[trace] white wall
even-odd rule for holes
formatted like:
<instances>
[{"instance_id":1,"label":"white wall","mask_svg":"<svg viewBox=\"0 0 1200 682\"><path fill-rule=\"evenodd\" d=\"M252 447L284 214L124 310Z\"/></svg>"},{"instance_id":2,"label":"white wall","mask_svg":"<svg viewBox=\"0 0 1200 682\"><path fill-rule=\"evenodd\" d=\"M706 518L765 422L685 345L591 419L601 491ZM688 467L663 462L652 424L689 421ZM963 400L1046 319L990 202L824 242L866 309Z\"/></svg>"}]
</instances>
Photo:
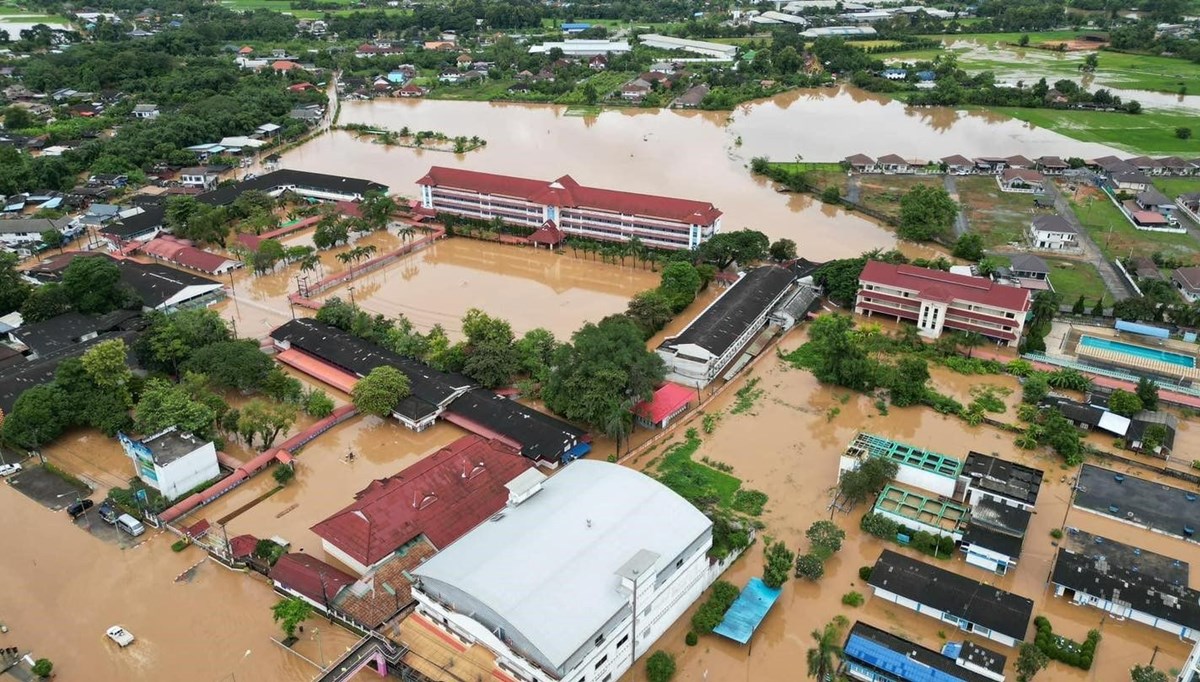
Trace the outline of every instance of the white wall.
<instances>
[{"instance_id":1,"label":"white wall","mask_svg":"<svg viewBox=\"0 0 1200 682\"><path fill-rule=\"evenodd\" d=\"M208 442L192 452L177 459L164 466L155 465L160 493L169 499L173 499L204 483L217 477L220 474L214 443Z\"/></svg>"}]
</instances>

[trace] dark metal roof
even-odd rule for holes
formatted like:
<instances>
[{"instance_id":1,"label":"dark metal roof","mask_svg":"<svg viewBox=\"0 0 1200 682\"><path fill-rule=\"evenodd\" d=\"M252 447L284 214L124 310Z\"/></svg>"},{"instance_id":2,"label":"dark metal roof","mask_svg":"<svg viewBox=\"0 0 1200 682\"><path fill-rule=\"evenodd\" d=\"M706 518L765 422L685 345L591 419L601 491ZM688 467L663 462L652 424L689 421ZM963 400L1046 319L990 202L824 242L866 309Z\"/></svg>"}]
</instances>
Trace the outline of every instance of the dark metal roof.
<instances>
[{"instance_id":1,"label":"dark metal roof","mask_svg":"<svg viewBox=\"0 0 1200 682\"><path fill-rule=\"evenodd\" d=\"M1197 493L1147 480L1085 463L1079 475L1074 500L1076 506L1152 528L1177 537L1183 537L1189 524L1194 529L1200 525L1200 497Z\"/></svg>"},{"instance_id":2,"label":"dark metal roof","mask_svg":"<svg viewBox=\"0 0 1200 682\"><path fill-rule=\"evenodd\" d=\"M474 389L453 401L447 409L449 413L457 415L521 445L521 454L530 459L558 463L564 454L584 439L586 432L560 420L485 389Z\"/></svg>"},{"instance_id":3,"label":"dark metal roof","mask_svg":"<svg viewBox=\"0 0 1200 682\"><path fill-rule=\"evenodd\" d=\"M229 185L224 186L196 196L198 202L214 205L224 205L232 203L245 191L254 190L270 192L284 186L296 186L327 190L335 192L364 195L371 191L387 191L387 186L363 179L286 169L282 169Z\"/></svg>"},{"instance_id":4,"label":"dark metal roof","mask_svg":"<svg viewBox=\"0 0 1200 682\"><path fill-rule=\"evenodd\" d=\"M851 628L843 648L846 658L875 669L885 675L879 679L897 679L906 682L987 682L988 678L958 665L956 661L938 652L859 621Z\"/></svg>"},{"instance_id":5,"label":"dark metal roof","mask_svg":"<svg viewBox=\"0 0 1200 682\"><path fill-rule=\"evenodd\" d=\"M1125 603L1137 611L1194 629L1200 628L1200 591L1189 588L1186 583L1176 584L1141 570L1134 564L1124 564L1114 561L1100 549L1091 554L1077 553L1065 548L1059 548L1051 579L1053 583L1109 601Z\"/></svg>"},{"instance_id":6,"label":"dark metal roof","mask_svg":"<svg viewBox=\"0 0 1200 682\"><path fill-rule=\"evenodd\" d=\"M1023 538L999 532L975 523L971 523L963 537L962 543L984 548L1004 555L1013 559L1019 557L1023 544Z\"/></svg>"},{"instance_id":7,"label":"dark metal roof","mask_svg":"<svg viewBox=\"0 0 1200 682\"><path fill-rule=\"evenodd\" d=\"M416 360L402 356L329 325L310 319L297 319L289 322L274 330L271 335L276 341L289 341L292 346L359 376L366 376L374 368L386 365L395 367L409 378L411 394L396 407L396 412L413 421L419 421L435 413L448 402L474 383L468 378L460 375L438 371Z\"/></svg>"},{"instance_id":8,"label":"dark metal roof","mask_svg":"<svg viewBox=\"0 0 1200 682\"><path fill-rule=\"evenodd\" d=\"M1031 519L1032 513L1024 509L988 499L982 499L973 507L971 517L973 523L985 526L999 532L1017 536L1023 536L1028 528Z\"/></svg>"},{"instance_id":9,"label":"dark metal roof","mask_svg":"<svg viewBox=\"0 0 1200 682\"><path fill-rule=\"evenodd\" d=\"M1018 640L1024 639L1032 613L1033 603L1030 599L990 586L926 563L918 561L886 549L874 566L869 583L873 588L885 590L966 620Z\"/></svg>"},{"instance_id":10,"label":"dark metal roof","mask_svg":"<svg viewBox=\"0 0 1200 682\"><path fill-rule=\"evenodd\" d=\"M117 265L120 270L122 283L132 288L141 298L145 307L156 308L190 286L220 285L220 283L212 279L160 264L145 264L127 260L118 260Z\"/></svg>"},{"instance_id":11,"label":"dark metal roof","mask_svg":"<svg viewBox=\"0 0 1200 682\"><path fill-rule=\"evenodd\" d=\"M164 222L165 208L155 205L145 205L142 213L127 217L119 221L110 223L103 228L101 232L123 239L131 239L151 232L162 227Z\"/></svg>"},{"instance_id":12,"label":"dark metal roof","mask_svg":"<svg viewBox=\"0 0 1200 682\"><path fill-rule=\"evenodd\" d=\"M71 345L51 354L41 357L35 361L9 365L0 370L0 409L10 414L17 399L21 393L34 386L46 384L52 381L59 365L63 360L81 355L94 345L108 340L123 339L128 347L132 348L140 332L135 331L123 331L103 334L84 342Z\"/></svg>"},{"instance_id":13,"label":"dark metal roof","mask_svg":"<svg viewBox=\"0 0 1200 682\"><path fill-rule=\"evenodd\" d=\"M141 314L136 311L119 310L108 314L92 316L74 312L70 312L39 322L24 325L12 331L11 335L30 348L31 351L41 356L45 356L80 342L80 338L92 333L100 333L112 331L122 327L123 323Z\"/></svg>"},{"instance_id":14,"label":"dark metal roof","mask_svg":"<svg viewBox=\"0 0 1200 682\"><path fill-rule=\"evenodd\" d=\"M1043 478L1043 471L973 451L968 455L961 474L973 478L973 486L985 491L1010 498L1029 505L1035 504Z\"/></svg>"},{"instance_id":15,"label":"dark metal roof","mask_svg":"<svg viewBox=\"0 0 1200 682\"><path fill-rule=\"evenodd\" d=\"M778 301L795 279L793 272L777 266L764 266L750 271L723 294L678 335L664 341L661 347L672 349L684 344L694 344L720 358L743 333L751 323Z\"/></svg>"},{"instance_id":16,"label":"dark metal roof","mask_svg":"<svg viewBox=\"0 0 1200 682\"><path fill-rule=\"evenodd\" d=\"M959 660L964 660L995 673L1002 675L1006 666L1007 656L978 645L970 641L964 641L959 654Z\"/></svg>"}]
</instances>

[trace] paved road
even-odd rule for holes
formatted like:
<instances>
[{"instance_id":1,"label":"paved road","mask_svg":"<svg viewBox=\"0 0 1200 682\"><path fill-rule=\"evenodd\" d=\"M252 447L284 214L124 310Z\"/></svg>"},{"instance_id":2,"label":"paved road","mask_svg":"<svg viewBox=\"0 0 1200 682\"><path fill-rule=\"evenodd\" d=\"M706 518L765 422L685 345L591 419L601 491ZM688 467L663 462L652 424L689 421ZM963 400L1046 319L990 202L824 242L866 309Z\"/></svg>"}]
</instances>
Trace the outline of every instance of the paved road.
<instances>
[{"instance_id":1,"label":"paved road","mask_svg":"<svg viewBox=\"0 0 1200 682\"><path fill-rule=\"evenodd\" d=\"M1106 259L1096 243L1080 223L1068 201L1053 182L1046 182L1047 196L1053 200L1057 211L1076 230L1085 259L1095 265L1110 295L1116 300L1124 300L1134 295L1127 282L1112 263Z\"/></svg>"},{"instance_id":2,"label":"paved road","mask_svg":"<svg viewBox=\"0 0 1200 682\"><path fill-rule=\"evenodd\" d=\"M959 210L955 217L954 225L953 226L955 237L960 237L966 233L968 229L968 223L960 203L959 204ZM946 191L957 204L959 201L959 196L957 191L956 178L951 174L948 173L943 176L943 183Z\"/></svg>"},{"instance_id":3,"label":"paved road","mask_svg":"<svg viewBox=\"0 0 1200 682\"><path fill-rule=\"evenodd\" d=\"M854 204L858 204L860 196L860 191L859 176L856 174L848 174L847 189L845 200L849 203Z\"/></svg>"}]
</instances>

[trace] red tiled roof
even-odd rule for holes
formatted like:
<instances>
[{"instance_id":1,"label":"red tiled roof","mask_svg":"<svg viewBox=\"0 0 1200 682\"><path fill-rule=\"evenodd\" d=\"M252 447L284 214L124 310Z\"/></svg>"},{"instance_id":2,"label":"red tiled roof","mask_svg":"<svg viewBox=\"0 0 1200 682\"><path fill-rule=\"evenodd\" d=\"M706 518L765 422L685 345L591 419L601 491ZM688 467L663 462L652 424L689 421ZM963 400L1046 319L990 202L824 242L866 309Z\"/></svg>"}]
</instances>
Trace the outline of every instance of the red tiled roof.
<instances>
[{"instance_id":1,"label":"red tiled roof","mask_svg":"<svg viewBox=\"0 0 1200 682\"><path fill-rule=\"evenodd\" d=\"M723 214L712 203L582 186L568 175L551 182L451 168L433 166L425 176L418 181L418 185L441 186L478 192L520 198L530 202L563 207L583 207L632 215L654 217L705 225L713 222Z\"/></svg>"},{"instance_id":2,"label":"red tiled roof","mask_svg":"<svg viewBox=\"0 0 1200 682\"><path fill-rule=\"evenodd\" d=\"M170 238L164 238L160 237L151 240L143 244L139 249L145 254L166 260L174 260L180 251L187 247L187 244L181 242Z\"/></svg>"},{"instance_id":3,"label":"red tiled roof","mask_svg":"<svg viewBox=\"0 0 1200 682\"><path fill-rule=\"evenodd\" d=\"M927 291L940 297L944 293L956 300L962 300L1020 312L1027 311L1030 306L1030 295L1028 290L996 283L986 278L954 274L942 271L906 265L894 265L877 261L868 261L860 277L860 281L915 291L919 297L924 297Z\"/></svg>"},{"instance_id":4,"label":"red tiled roof","mask_svg":"<svg viewBox=\"0 0 1200 682\"><path fill-rule=\"evenodd\" d=\"M278 71L288 71L298 67L297 63L287 60L278 60L272 63L272 69Z\"/></svg>"},{"instance_id":5,"label":"red tiled roof","mask_svg":"<svg viewBox=\"0 0 1200 682\"><path fill-rule=\"evenodd\" d=\"M1133 212L1132 217L1137 224L1148 225L1159 225L1168 223L1167 218L1158 212L1152 211L1139 211Z\"/></svg>"},{"instance_id":6,"label":"red tiled roof","mask_svg":"<svg viewBox=\"0 0 1200 682\"><path fill-rule=\"evenodd\" d=\"M1007 182L1017 179L1020 179L1027 183L1039 183L1043 182L1043 177L1041 173L1033 170L1009 168L1002 171L1002 181Z\"/></svg>"},{"instance_id":7,"label":"red tiled roof","mask_svg":"<svg viewBox=\"0 0 1200 682\"><path fill-rule=\"evenodd\" d=\"M557 227L553 221L546 221L535 233L528 238L532 242L538 244L557 245L565 240L565 234Z\"/></svg>"},{"instance_id":8,"label":"red tiled roof","mask_svg":"<svg viewBox=\"0 0 1200 682\"><path fill-rule=\"evenodd\" d=\"M505 506L508 498L507 483L532 466L532 462L497 442L473 435L465 436L391 477L375 481L357 494L355 502L311 528L315 533L367 567L376 563L405 543L422 534L437 548L443 548Z\"/></svg>"},{"instance_id":9,"label":"red tiled roof","mask_svg":"<svg viewBox=\"0 0 1200 682\"><path fill-rule=\"evenodd\" d=\"M201 538L209 532L211 525L207 519L201 519L201 520L185 529L185 534L194 540Z\"/></svg>"},{"instance_id":10,"label":"red tiled roof","mask_svg":"<svg viewBox=\"0 0 1200 682\"><path fill-rule=\"evenodd\" d=\"M249 534L244 534L233 537L229 540L230 548L233 558L240 558L252 555L256 548L259 540L257 537Z\"/></svg>"},{"instance_id":11,"label":"red tiled roof","mask_svg":"<svg viewBox=\"0 0 1200 682\"><path fill-rule=\"evenodd\" d=\"M230 259L226 257L199 249L184 241L168 237L158 237L147 242L139 247L143 253L189 268L212 274Z\"/></svg>"},{"instance_id":12,"label":"red tiled roof","mask_svg":"<svg viewBox=\"0 0 1200 682\"><path fill-rule=\"evenodd\" d=\"M269 577L274 581L301 594L318 603L332 603L335 597L343 588L356 582L355 578L347 573L307 554L289 553L282 556L270 570Z\"/></svg>"},{"instance_id":13,"label":"red tiled roof","mask_svg":"<svg viewBox=\"0 0 1200 682\"><path fill-rule=\"evenodd\" d=\"M655 391L650 401L645 401L635 406L634 410L635 414L653 423L657 423L686 405L696 396L693 391L680 385L668 382Z\"/></svg>"}]
</instances>

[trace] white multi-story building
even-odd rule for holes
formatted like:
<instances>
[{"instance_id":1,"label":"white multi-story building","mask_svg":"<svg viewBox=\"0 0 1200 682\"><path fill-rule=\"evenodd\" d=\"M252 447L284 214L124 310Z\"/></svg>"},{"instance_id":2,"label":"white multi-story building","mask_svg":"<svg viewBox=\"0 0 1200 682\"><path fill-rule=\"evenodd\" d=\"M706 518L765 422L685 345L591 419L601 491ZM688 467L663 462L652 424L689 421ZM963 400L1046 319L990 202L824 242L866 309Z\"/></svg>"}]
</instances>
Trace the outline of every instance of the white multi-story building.
<instances>
[{"instance_id":1,"label":"white multi-story building","mask_svg":"<svg viewBox=\"0 0 1200 682\"><path fill-rule=\"evenodd\" d=\"M1031 223L1029 236L1032 248L1043 250L1076 252L1081 250L1077 232L1071 224L1060 216L1045 215L1036 217Z\"/></svg>"},{"instance_id":2,"label":"white multi-story building","mask_svg":"<svg viewBox=\"0 0 1200 682\"><path fill-rule=\"evenodd\" d=\"M627 242L636 237L648 246L661 249L694 249L719 231L721 212L710 203L582 186L568 175L551 182L435 166L419 180L421 208L430 213L441 213L485 221L498 219L508 224L537 230L549 221L568 236L607 241Z\"/></svg>"},{"instance_id":3,"label":"white multi-story building","mask_svg":"<svg viewBox=\"0 0 1200 682\"><path fill-rule=\"evenodd\" d=\"M623 466L581 459L546 481L522 475L523 489L510 488L510 504L417 568L413 594L418 604L415 615L467 645L482 646L494 654L499 677L527 682L610 682L621 677L699 597L724 567L706 556L712 544L712 523L683 498L650 477Z\"/></svg>"},{"instance_id":4,"label":"white multi-story building","mask_svg":"<svg viewBox=\"0 0 1200 682\"><path fill-rule=\"evenodd\" d=\"M119 432L118 437L126 453L133 461L136 473L145 483L156 489L169 500L176 499L200 485L218 477L220 473L214 444L210 441L203 441L191 434L179 432L174 426L142 441L136 441Z\"/></svg>"}]
</instances>

